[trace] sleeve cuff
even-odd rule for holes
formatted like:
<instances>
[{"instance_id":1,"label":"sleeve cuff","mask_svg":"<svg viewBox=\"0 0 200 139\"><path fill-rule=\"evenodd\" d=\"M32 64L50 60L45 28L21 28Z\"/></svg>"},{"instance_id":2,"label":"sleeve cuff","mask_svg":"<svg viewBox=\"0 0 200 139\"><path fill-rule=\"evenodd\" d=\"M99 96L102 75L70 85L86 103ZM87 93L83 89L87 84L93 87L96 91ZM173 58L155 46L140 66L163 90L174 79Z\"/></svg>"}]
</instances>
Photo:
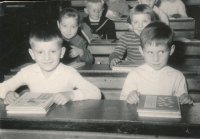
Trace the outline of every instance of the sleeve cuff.
<instances>
[{"instance_id":1,"label":"sleeve cuff","mask_svg":"<svg viewBox=\"0 0 200 139\"><path fill-rule=\"evenodd\" d=\"M85 99L84 98L84 96L81 90L73 90L74 96L74 100L71 101L77 101Z\"/></svg>"}]
</instances>

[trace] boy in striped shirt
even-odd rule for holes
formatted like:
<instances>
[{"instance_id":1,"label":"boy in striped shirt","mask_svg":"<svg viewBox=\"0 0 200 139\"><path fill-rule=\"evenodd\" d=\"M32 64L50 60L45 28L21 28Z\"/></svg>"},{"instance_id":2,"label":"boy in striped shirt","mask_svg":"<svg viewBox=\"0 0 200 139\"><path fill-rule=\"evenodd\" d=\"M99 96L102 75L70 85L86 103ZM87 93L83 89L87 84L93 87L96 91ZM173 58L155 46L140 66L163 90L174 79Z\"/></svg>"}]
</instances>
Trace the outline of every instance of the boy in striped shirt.
<instances>
[{"instance_id":1,"label":"boy in striped shirt","mask_svg":"<svg viewBox=\"0 0 200 139\"><path fill-rule=\"evenodd\" d=\"M114 51L110 56L109 59L111 69L114 66L123 59L126 52L127 52L127 54L125 58L125 60L130 61L134 61L143 60L143 58L141 54L138 49L141 44L140 43L140 38L139 36L144 27L146 26L153 21L157 20L156 19L155 15L152 9L147 5L146 5L140 4L142 5L138 5L132 9L131 8L130 15L130 20L128 20L128 27L130 30L129 32L125 32L120 39L118 44Z\"/></svg>"}]
</instances>

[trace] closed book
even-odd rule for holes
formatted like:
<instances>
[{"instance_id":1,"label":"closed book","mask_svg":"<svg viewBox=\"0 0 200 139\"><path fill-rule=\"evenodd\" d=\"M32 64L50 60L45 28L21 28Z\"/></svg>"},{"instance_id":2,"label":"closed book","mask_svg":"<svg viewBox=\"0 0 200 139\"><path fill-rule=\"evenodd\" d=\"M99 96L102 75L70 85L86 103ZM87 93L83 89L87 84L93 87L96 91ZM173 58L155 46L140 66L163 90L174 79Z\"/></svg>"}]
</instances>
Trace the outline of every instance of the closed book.
<instances>
[{"instance_id":1,"label":"closed book","mask_svg":"<svg viewBox=\"0 0 200 139\"><path fill-rule=\"evenodd\" d=\"M50 107L53 103L52 98L50 98L54 95L51 93L34 93L26 92L20 97L12 103L7 106L6 107L7 113L13 113L17 114L24 113L46 113L50 108Z\"/></svg>"},{"instance_id":2,"label":"closed book","mask_svg":"<svg viewBox=\"0 0 200 139\"><path fill-rule=\"evenodd\" d=\"M158 117L175 118L181 118L181 112L180 107L179 100L177 96L173 96L159 95L141 95L140 98L140 100L138 104L137 111L139 116L152 117Z\"/></svg>"},{"instance_id":3,"label":"closed book","mask_svg":"<svg viewBox=\"0 0 200 139\"><path fill-rule=\"evenodd\" d=\"M86 23L82 23L81 26L81 31L85 38L87 39L88 43L93 44L98 44L99 43L103 44L107 44L117 41L114 39L102 39L100 38L96 39L93 34L90 28Z\"/></svg>"},{"instance_id":4,"label":"closed book","mask_svg":"<svg viewBox=\"0 0 200 139\"><path fill-rule=\"evenodd\" d=\"M113 66L112 70L117 71L117 70L130 72L134 67L137 67L145 63L144 62L143 60L139 60L134 62L132 61L120 61L119 64L118 62L116 66Z\"/></svg>"}]
</instances>

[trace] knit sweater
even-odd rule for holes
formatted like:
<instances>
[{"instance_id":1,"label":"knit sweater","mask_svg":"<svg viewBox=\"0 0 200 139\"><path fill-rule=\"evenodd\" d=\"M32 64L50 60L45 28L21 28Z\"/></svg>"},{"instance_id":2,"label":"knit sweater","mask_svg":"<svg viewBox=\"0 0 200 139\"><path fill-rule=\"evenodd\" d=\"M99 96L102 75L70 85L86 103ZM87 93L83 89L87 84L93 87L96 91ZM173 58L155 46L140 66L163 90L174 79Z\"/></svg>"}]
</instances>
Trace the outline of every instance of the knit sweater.
<instances>
[{"instance_id":1,"label":"knit sweater","mask_svg":"<svg viewBox=\"0 0 200 139\"><path fill-rule=\"evenodd\" d=\"M139 36L132 31L128 32L124 32L126 33L122 35L117 46L116 47L113 53L110 55L109 60L110 61L115 58L119 58L120 60L124 58L125 52L127 52L127 57L126 55L125 60L132 61L143 60L143 58L140 52L139 51L139 46L141 46L140 40Z\"/></svg>"}]
</instances>

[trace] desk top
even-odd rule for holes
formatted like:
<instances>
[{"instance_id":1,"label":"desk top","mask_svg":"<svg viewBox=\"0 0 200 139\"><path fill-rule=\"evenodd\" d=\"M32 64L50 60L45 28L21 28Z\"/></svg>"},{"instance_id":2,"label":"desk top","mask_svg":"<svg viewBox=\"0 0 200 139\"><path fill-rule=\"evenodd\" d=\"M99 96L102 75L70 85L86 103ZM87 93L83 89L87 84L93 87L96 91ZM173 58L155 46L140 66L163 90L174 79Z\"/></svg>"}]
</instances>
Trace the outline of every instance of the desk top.
<instances>
[{"instance_id":1,"label":"desk top","mask_svg":"<svg viewBox=\"0 0 200 139\"><path fill-rule=\"evenodd\" d=\"M53 105L50 110L46 115L7 115L4 107L3 101L0 101L0 121L2 129L27 129L52 130L83 131L96 132L119 133L141 134L152 135L180 136L199 136L200 138L200 134L198 131L200 127L200 104L196 104L195 106L189 105L185 105L181 106L182 112L182 118L177 119L165 118L144 118L138 117L136 110L137 106L135 105L128 104L124 101L116 100L83 100L85 101L70 102L63 106Z\"/></svg>"}]
</instances>

